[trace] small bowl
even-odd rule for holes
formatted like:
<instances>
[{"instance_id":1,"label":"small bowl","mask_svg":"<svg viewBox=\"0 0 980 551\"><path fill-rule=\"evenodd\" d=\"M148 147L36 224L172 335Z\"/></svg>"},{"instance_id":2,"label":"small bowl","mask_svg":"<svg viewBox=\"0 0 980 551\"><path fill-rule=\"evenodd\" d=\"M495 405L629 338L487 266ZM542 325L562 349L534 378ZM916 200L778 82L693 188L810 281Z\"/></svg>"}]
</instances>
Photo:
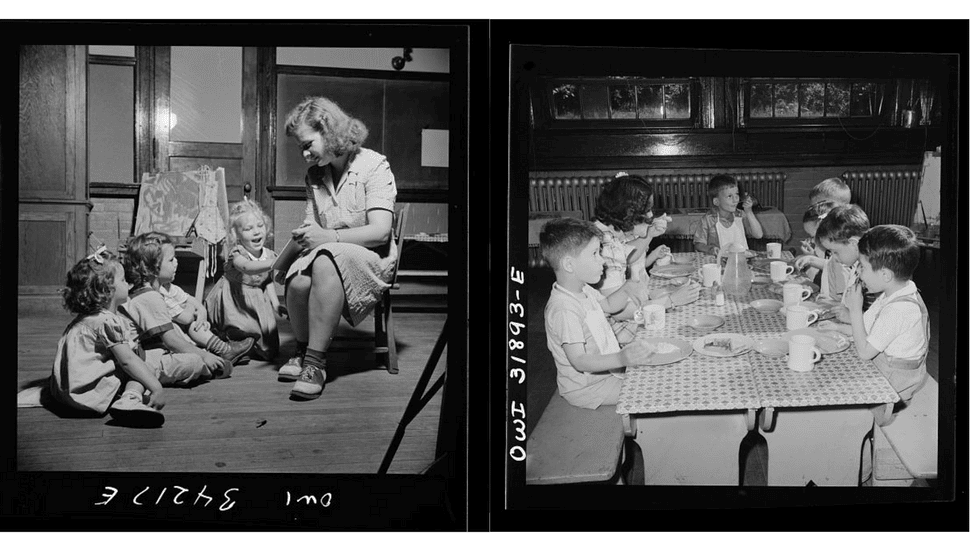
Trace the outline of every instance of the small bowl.
<instances>
[{"instance_id":1,"label":"small bowl","mask_svg":"<svg viewBox=\"0 0 980 551\"><path fill-rule=\"evenodd\" d=\"M687 257L681 257L673 256L672 261L675 264L689 264L693 263L693 258Z\"/></svg>"},{"instance_id":2,"label":"small bowl","mask_svg":"<svg viewBox=\"0 0 980 551\"><path fill-rule=\"evenodd\" d=\"M708 314L703 314L699 315L695 315L687 321L687 325L698 330L710 331L716 329L724 324L725 322L723 318L719 316Z\"/></svg>"},{"instance_id":3,"label":"small bowl","mask_svg":"<svg viewBox=\"0 0 980 551\"><path fill-rule=\"evenodd\" d=\"M783 302L775 299L761 299L750 302L750 306L763 313L772 313L779 312L784 306Z\"/></svg>"},{"instance_id":4,"label":"small bowl","mask_svg":"<svg viewBox=\"0 0 980 551\"><path fill-rule=\"evenodd\" d=\"M780 357L788 355L789 351L789 343L782 339L764 339L757 342L754 349L761 354L771 357Z\"/></svg>"},{"instance_id":5,"label":"small bowl","mask_svg":"<svg viewBox=\"0 0 980 551\"><path fill-rule=\"evenodd\" d=\"M669 280L668 283L672 285L681 286L685 285L690 282L690 277L677 277Z\"/></svg>"},{"instance_id":6,"label":"small bowl","mask_svg":"<svg viewBox=\"0 0 980 551\"><path fill-rule=\"evenodd\" d=\"M751 283L757 285L768 285L773 282L770 276L763 275L753 274L752 278Z\"/></svg>"}]
</instances>

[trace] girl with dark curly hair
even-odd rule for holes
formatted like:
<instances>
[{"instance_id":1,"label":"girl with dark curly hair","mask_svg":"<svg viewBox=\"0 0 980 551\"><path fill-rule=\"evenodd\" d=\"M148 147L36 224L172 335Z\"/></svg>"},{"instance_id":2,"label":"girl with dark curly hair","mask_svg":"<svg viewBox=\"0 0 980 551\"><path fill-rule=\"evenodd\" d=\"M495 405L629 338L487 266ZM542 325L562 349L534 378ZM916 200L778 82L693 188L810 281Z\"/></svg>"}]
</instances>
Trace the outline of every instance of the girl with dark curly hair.
<instances>
[{"instance_id":1,"label":"girl with dark curly hair","mask_svg":"<svg viewBox=\"0 0 980 551\"><path fill-rule=\"evenodd\" d=\"M163 415L159 410L165 405L165 395L160 381L147 363L129 323L117 313L117 307L127 300L129 285L126 281L123 267L114 256L101 250L78 262L67 274L66 286L62 291L65 308L78 316L68 325L58 344L49 390L54 399L74 409L103 415L107 412L121 424L132 426L157 426L163 423Z\"/></svg>"},{"instance_id":2,"label":"girl with dark curly hair","mask_svg":"<svg viewBox=\"0 0 980 551\"><path fill-rule=\"evenodd\" d=\"M634 280L646 283L649 277L646 269L662 258L669 258L670 250L665 244L647 253L652 238L665 233L669 219L665 214L654 219L652 186L642 178L622 172L603 186L597 199L594 224L602 233L600 253L605 263L604 275L599 284L599 290L606 297L623 287L627 280ZM608 315L609 320L620 343L630 343L635 336L636 326L632 321L635 309L649 301L650 296L634 296L623 311ZM673 294L654 298L652 302L659 302L668 307L689 303L698 298L693 286L684 286Z\"/></svg>"}]
</instances>

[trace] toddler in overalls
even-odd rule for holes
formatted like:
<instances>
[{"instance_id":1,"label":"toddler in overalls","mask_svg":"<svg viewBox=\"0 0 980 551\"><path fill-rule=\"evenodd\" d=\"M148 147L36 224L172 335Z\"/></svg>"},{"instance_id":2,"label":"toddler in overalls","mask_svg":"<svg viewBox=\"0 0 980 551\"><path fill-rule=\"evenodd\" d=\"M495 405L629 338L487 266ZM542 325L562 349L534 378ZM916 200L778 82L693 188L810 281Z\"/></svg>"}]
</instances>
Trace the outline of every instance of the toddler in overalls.
<instances>
[{"instance_id":1,"label":"toddler in overalls","mask_svg":"<svg viewBox=\"0 0 980 551\"><path fill-rule=\"evenodd\" d=\"M915 235L909 228L897 225L880 225L872 228L862 236L859 242L860 281L845 293L843 302L850 312L852 320L863 320L863 323L851 323L856 351L861 359L872 360L906 405L927 380L926 364L930 335L928 311L911 277L918 263L920 252ZM882 293L861 317L863 300L858 288L861 281L869 292Z\"/></svg>"},{"instance_id":2,"label":"toddler in overalls","mask_svg":"<svg viewBox=\"0 0 980 551\"><path fill-rule=\"evenodd\" d=\"M713 205L712 211L706 214L696 223L693 240L695 250L710 255L716 255L732 244L740 244L745 250L749 249L746 237L746 229L753 238L759 239L763 237L762 227L752 210L754 199L747 194L743 202L744 211L737 208L740 198L737 181L729 175L719 175L712 178L707 189Z\"/></svg>"}]
</instances>

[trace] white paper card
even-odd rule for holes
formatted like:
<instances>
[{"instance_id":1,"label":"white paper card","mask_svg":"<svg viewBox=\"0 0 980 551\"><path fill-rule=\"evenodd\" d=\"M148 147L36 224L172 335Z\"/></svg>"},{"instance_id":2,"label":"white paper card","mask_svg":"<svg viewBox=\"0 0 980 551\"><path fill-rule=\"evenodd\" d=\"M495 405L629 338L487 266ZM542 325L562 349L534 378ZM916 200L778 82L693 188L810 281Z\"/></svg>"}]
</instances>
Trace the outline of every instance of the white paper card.
<instances>
[{"instance_id":1,"label":"white paper card","mask_svg":"<svg viewBox=\"0 0 980 551\"><path fill-rule=\"evenodd\" d=\"M428 167L449 167L449 130L440 130L422 129L422 136L421 166Z\"/></svg>"}]
</instances>

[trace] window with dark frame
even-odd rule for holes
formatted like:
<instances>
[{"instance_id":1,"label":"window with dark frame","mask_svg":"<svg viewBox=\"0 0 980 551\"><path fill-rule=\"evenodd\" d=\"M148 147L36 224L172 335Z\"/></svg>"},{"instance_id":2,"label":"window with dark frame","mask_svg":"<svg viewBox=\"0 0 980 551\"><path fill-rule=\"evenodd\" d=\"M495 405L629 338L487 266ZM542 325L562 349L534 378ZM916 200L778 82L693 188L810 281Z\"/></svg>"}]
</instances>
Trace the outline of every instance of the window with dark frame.
<instances>
[{"instance_id":1,"label":"window with dark frame","mask_svg":"<svg viewBox=\"0 0 980 551\"><path fill-rule=\"evenodd\" d=\"M599 80L571 79L550 82L546 85L549 110L553 121L639 121L658 125L681 126L693 126L695 108L694 79L660 79L608 78Z\"/></svg>"},{"instance_id":2,"label":"window with dark frame","mask_svg":"<svg viewBox=\"0 0 980 551\"><path fill-rule=\"evenodd\" d=\"M838 120L846 120L850 123L861 124L876 124L881 120L884 95L884 86L880 82L863 79L765 78L748 78L746 89L746 120L748 125L756 124L793 126L804 125L823 125L836 124Z\"/></svg>"}]
</instances>

